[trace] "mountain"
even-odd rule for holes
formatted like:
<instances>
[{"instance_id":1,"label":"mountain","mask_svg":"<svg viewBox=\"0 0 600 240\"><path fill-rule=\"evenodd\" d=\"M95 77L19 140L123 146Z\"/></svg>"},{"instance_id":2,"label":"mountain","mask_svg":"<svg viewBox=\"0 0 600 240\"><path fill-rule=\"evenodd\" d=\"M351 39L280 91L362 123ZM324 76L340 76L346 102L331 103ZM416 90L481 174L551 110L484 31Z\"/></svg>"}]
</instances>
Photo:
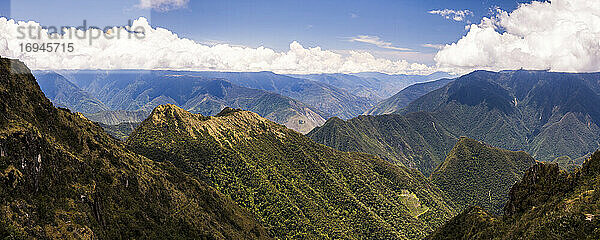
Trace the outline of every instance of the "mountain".
<instances>
[{"instance_id":1,"label":"mountain","mask_svg":"<svg viewBox=\"0 0 600 240\"><path fill-rule=\"evenodd\" d=\"M291 238L314 239L419 239L432 232L455 213L453 204L447 201L446 196L417 171L391 164L372 155L341 152L314 142L307 137L261 117L255 113L227 108L213 118L190 113L174 105L165 105L157 107L126 141L129 148L156 161L171 162L231 197L236 203L256 215L272 236L283 239Z\"/></svg>"},{"instance_id":2,"label":"mountain","mask_svg":"<svg viewBox=\"0 0 600 240\"><path fill-rule=\"evenodd\" d=\"M352 94L350 90L337 87L325 83L299 78L276 74L271 72L191 72L190 74L211 78L223 78L235 84L250 88L260 89L280 94L300 101L314 107L325 114L324 117L338 117L343 119L347 119L358 116L374 106L377 101L370 100L370 99Z\"/></svg>"},{"instance_id":3,"label":"mountain","mask_svg":"<svg viewBox=\"0 0 600 240\"><path fill-rule=\"evenodd\" d=\"M362 116L346 121L336 118L329 119L324 125L313 130L307 136L319 143L344 151L362 152L376 155L387 161L420 170L425 176L429 176L444 160L445 157L459 139L447 130L444 126L437 123L435 118L429 113L422 112L403 115Z\"/></svg>"},{"instance_id":4,"label":"mountain","mask_svg":"<svg viewBox=\"0 0 600 240\"><path fill-rule=\"evenodd\" d=\"M489 212L499 215L502 214L504 205L508 199L508 194L512 185L519 180L528 169L536 163L534 159L525 152L514 152L492 147L483 143L467 138L461 138L450 152L443 163L431 174L431 181L450 196L452 200L457 206L463 210L470 206L477 206L482 208Z\"/></svg>"},{"instance_id":5,"label":"mountain","mask_svg":"<svg viewBox=\"0 0 600 240\"><path fill-rule=\"evenodd\" d=\"M36 73L38 83L45 95L57 106L71 109L73 111L85 113L92 113L110 110L102 102L90 94L84 91L69 81L61 75L50 71L40 71Z\"/></svg>"},{"instance_id":6,"label":"mountain","mask_svg":"<svg viewBox=\"0 0 600 240\"><path fill-rule=\"evenodd\" d=\"M397 112L405 107L413 101L428 93L443 87L454 80L452 79L441 79L439 80L414 84L405 88L393 96L380 102L373 108L366 112L367 115L380 115L389 114Z\"/></svg>"},{"instance_id":7,"label":"mountain","mask_svg":"<svg viewBox=\"0 0 600 240\"><path fill-rule=\"evenodd\" d=\"M391 75L374 72L370 73L343 74L339 73L333 74L317 74L295 75L289 75L294 77L308 79L331 85L345 90L357 96L367 98L374 102L379 102L390 97L410 85L421 82L425 82L440 79L444 77L451 77L447 74L443 73L436 73L429 75Z\"/></svg>"},{"instance_id":8,"label":"mountain","mask_svg":"<svg viewBox=\"0 0 600 240\"><path fill-rule=\"evenodd\" d=\"M600 102L600 73L578 74L520 70L497 72L477 71L459 78L454 81L415 100L405 108L387 116L360 117L346 121L333 120L307 134L315 141L345 151L358 151L377 155L392 162L401 162L406 166L418 168L425 175L430 174L443 160L455 142L444 140L464 136L485 142L493 146L515 151L523 150L539 161L552 162L559 159L562 168L569 169L582 164L583 160L600 146L600 130L597 119L600 119L600 105L594 103ZM405 121L414 114L427 115L427 120L402 126L392 123ZM412 133L405 132L411 128L416 130Z\"/></svg>"},{"instance_id":9,"label":"mountain","mask_svg":"<svg viewBox=\"0 0 600 240\"><path fill-rule=\"evenodd\" d=\"M540 71L520 71L491 72L479 71L461 77L455 81L412 102L401 113L424 111L431 112L454 133L481 140L492 145L512 150L525 150L539 161L552 161L557 158L567 156L572 159L583 159L597 149L600 145L600 105L596 104L600 99L600 73L581 74L559 73Z\"/></svg>"},{"instance_id":10,"label":"mountain","mask_svg":"<svg viewBox=\"0 0 600 240\"><path fill-rule=\"evenodd\" d=\"M270 92L240 86L224 80L199 76L195 73L163 71L69 71L61 73L83 89L98 98L113 110L90 114L86 114L89 118L107 125L115 125L126 122L136 122L145 119L155 107L164 104L175 104L193 112L208 115L218 114L225 106L245 109L256 112L267 118L303 133L307 133L311 129L324 123L323 113L299 101Z\"/></svg>"},{"instance_id":11,"label":"mountain","mask_svg":"<svg viewBox=\"0 0 600 240\"><path fill-rule=\"evenodd\" d=\"M52 103L46 98L27 67L21 62L0 58L0 210L0 237L8 239L135 239L142 238L161 239L186 238L209 239L244 239L253 238L268 239L266 232L253 215L239 207L217 190L179 170L170 163L158 163L127 150L121 142L110 137L100 128L81 115L53 107Z\"/></svg>"},{"instance_id":12,"label":"mountain","mask_svg":"<svg viewBox=\"0 0 600 240\"><path fill-rule=\"evenodd\" d=\"M108 125L100 123L98 123L104 130L107 133L112 136L121 140L125 140L140 124L139 122L124 122L126 123L122 123L115 125Z\"/></svg>"},{"instance_id":13,"label":"mountain","mask_svg":"<svg viewBox=\"0 0 600 240\"><path fill-rule=\"evenodd\" d=\"M92 113L87 113L83 114L91 121L101 123L105 125L116 125L130 123L140 123L151 113L146 110L142 111L111 110L107 111L103 111Z\"/></svg>"},{"instance_id":14,"label":"mountain","mask_svg":"<svg viewBox=\"0 0 600 240\"><path fill-rule=\"evenodd\" d=\"M429 239L596 239L600 238L600 190L600 152L596 152L582 166L573 173L567 173L559 169L558 165L539 163L529 169L520 181L514 185L510 191L509 200L504 209L505 215L501 218L493 215L480 208L472 207L455 217L429 237Z\"/></svg>"}]
</instances>

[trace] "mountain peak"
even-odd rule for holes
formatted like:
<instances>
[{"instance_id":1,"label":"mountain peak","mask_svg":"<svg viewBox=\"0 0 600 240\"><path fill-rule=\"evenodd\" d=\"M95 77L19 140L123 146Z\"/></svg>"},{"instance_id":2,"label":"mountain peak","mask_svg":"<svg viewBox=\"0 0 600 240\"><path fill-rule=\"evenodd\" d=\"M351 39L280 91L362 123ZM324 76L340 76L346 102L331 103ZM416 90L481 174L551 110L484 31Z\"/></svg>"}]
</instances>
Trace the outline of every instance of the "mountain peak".
<instances>
[{"instance_id":1,"label":"mountain peak","mask_svg":"<svg viewBox=\"0 0 600 240\"><path fill-rule=\"evenodd\" d=\"M280 125L270 121L262 117L255 113L238 109L228 108L223 109L217 116L213 117L196 114L191 113L175 105L169 104L156 107L151 115L132 133L130 139L139 138L143 138L152 132L158 130L162 136L167 132L187 135L193 138L199 138L209 136L220 142L228 145L233 142L238 142L244 139L250 139L254 136L266 133L271 133L281 138L285 136L287 131L292 131Z\"/></svg>"},{"instance_id":2,"label":"mountain peak","mask_svg":"<svg viewBox=\"0 0 600 240\"><path fill-rule=\"evenodd\" d=\"M222 117L227 116L234 113L244 111L240 109L237 109L229 107L226 107L220 111L215 117Z\"/></svg>"}]
</instances>

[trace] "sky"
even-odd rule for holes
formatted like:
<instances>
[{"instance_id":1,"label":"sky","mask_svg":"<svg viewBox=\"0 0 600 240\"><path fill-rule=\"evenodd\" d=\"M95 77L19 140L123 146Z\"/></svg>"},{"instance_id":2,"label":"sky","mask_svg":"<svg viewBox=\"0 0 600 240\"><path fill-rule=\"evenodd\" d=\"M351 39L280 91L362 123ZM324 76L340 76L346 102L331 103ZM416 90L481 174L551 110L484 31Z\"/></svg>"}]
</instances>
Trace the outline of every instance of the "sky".
<instances>
[{"instance_id":1,"label":"sky","mask_svg":"<svg viewBox=\"0 0 600 240\"><path fill-rule=\"evenodd\" d=\"M518 68L545 69L576 72L585 71L600 71L599 32L600 1L574 0L556 0L549 2L502 0L458 0L454 1L440 0L318 1L314 0L294 1L239 1L159 0L115 0L93 1L65 0L48 1L40 0L0 0L0 16L19 21L33 21L44 26L80 26L84 19L92 26L125 26L129 20L143 19L136 24L143 27L146 22L151 31L143 41L100 41L87 47L74 40L78 54L60 55L74 61L57 61L67 68L169 68L242 71L268 70L278 72L301 73L375 71L394 73L426 74L436 71L462 73L478 69L500 70ZM45 62L39 55L15 51L16 41L5 37L9 49L4 51L4 55L15 56L40 68L57 68L55 60ZM140 54L157 53L165 59L159 61L147 54L146 60L127 49L135 49ZM6 23L4 31L14 30L15 23ZM117 56L129 61L118 62ZM89 54L106 55L101 58ZM167 51L179 53L176 57ZM86 65L83 60L93 62Z\"/></svg>"}]
</instances>

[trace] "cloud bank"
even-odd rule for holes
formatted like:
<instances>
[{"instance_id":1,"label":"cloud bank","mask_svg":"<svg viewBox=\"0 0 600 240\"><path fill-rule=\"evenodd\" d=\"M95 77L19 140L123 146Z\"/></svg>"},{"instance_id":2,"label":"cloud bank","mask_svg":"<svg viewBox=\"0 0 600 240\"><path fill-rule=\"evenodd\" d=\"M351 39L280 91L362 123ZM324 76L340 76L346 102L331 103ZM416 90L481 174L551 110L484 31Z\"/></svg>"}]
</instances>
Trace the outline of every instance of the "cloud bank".
<instances>
[{"instance_id":1,"label":"cloud bank","mask_svg":"<svg viewBox=\"0 0 600 240\"><path fill-rule=\"evenodd\" d=\"M464 73L472 70L483 69L496 71L510 69L523 69L546 70L568 72L595 72L600 71L600 1L580 0L554 0L550 2L533 2L529 4L523 4L511 13L498 9L493 17L483 19L480 24L471 25L467 34L457 42L446 46L436 55L435 60L440 70L451 71L457 73Z\"/></svg>"},{"instance_id":2,"label":"cloud bank","mask_svg":"<svg viewBox=\"0 0 600 240\"><path fill-rule=\"evenodd\" d=\"M428 12L428 13L442 16L447 19L450 19L456 21L463 21L468 16L473 16L473 12L469 10L458 10L445 9L441 10L433 10Z\"/></svg>"},{"instance_id":3,"label":"cloud bank","mask_svg":"<svg viewBox=\"0 0 600 240\"><path fill-rule=\"evenodd\" d=\"M180 37L165 28L152 28L146 19L141 18L133 22L131 27L116 27L106 30L104 36L93 40L91 45L89 37L84 39L74 38L60 39L60 35L49 35L47 30L42 30L40 39L18 39L21 35L18 28L39 27L37 22L17 22L0 17L0 56L17 58L23 61L32 69L158 69L185 70L238 71L271 71L279 73L343 73L373 71L395 74L427 74L435 71L434 67L402 60L395 61L376 57L366 52L354 51L344 54L322 49L319 47L307 48L295 41L291 43L288 51L280 52L264 47L253 48L218 44L211 46L202 44ZM37 53L21 52L20 43L41 43L50 42L73 43L75 51L71 53L67 52ZM144 38L129 37L127 33L138 29L144 29ZM81 35L100 34L96 28L85 31L74 31ZM122 33L120 39L114 38L118 33Z\"/></svg>"}]
</instances>

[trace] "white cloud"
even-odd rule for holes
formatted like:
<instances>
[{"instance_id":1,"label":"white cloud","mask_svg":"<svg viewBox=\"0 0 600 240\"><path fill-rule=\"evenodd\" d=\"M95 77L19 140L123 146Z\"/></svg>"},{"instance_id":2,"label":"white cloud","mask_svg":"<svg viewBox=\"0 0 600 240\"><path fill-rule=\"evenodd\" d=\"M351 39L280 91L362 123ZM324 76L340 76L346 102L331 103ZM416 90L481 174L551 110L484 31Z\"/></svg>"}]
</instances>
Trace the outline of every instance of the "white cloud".
<instances>
[{"instance_id":1,"label":"white cloud","mask_svg":"<svg viewBox=\"0 0 600 240\"><path fill-rule=\"evenodd\" d=\"M495 16L488 18L483 18L480 24L471 26L468 33L457 42L446 46L436 55L435 60L439 68L456 72L465 72L477 69L498 70L526 68L530 69L574 72L585 72L600 71L600 1L580 0L554 0L550 2L539 2L535 1L529 4L523 4L511 13L497 9Z\"/></svg>"},{"instance_id":2,"label":"white cloud","mask_svg":"<svg viewBox=\"0 0 600 240\"><path fill-rule=\"evenodd\" d=\"M431 48L437 49L441 49L446 45L441 44L423 44L422 47Z\"/></svg>"},{"instance_id":3,"label":"white cloud","mask_svg":"<svg viewBox=\"0 0 600 240\"><path fill-rule=\"evenodd\" d=\"M433 14L440 15L446 18L447 19L451 19L455 21L460 21L458 22L465 20L465 18L469 16L473 16L473 12L469 10L458 10L444 9L442 10L433 10L428 12L428 13Z\"/></svg>"},{"instance_id":4,"label":"white cloud","mask_svg":"<svg viewBox=\"0 0 600 240\"><path fill-rule=\"evenodd\" d=\"M40 39L19 39L20 35L18 28L36 27L41 25L34 22L17 22L0 17L0 56L22 59L31 69L161 69L184 70L245 71L272 71L280 73L341 73L375 71L393 74L426 74L436 71L433 67L422 64L408 62L404 60L393 60L378 58L367 52L351 51L345 55L316 47L307 49L297 42L292 42L288 51L280 52L264 47L255 48L217 44L210 46L179 37L165 28L152 28L144 18L137 19L131 27L121 28L113 27L106 36L115 37L121 33L120 39L109 39L101 37L90 42L90 33L100 34L99 30L87 30L85 39L70 38L58 39L51 39L54 35L47 35L47 31L43 30ZM40 43L49 42L74 43L74 52L33 53L21 52L20 43ZM145 32L145 38L129 37L127 30L132 31L141 29ZM81 37L85 32L77 31Z\"/></svg>"},{"instance_id":5,"label":"white cloud","mask_svg":"<svg viewBox=\"0 0 600 240\"><path fill-rule=\"evenodd\" d=\"M161 11L167 11L169 10L182 8L186 7L189 1L190 0L140 0L140 2L137 6L140 8L145 9L153 9Z\"/></svg>"},{"instance_id":6,"label":"white cloud","mask_svg":"<svg viewBox=\"0 0 600 240\"><path fill-rule=\"evenodd\" d=\"M355 37L349 38L349 41L354 42L358 42L370 44L378 46L378 47L388 49L402 51L411 51L411 49L398 47L393 46L393 44L389 42L386 42L382 40L377 36L360 35Z\"/></svg>"}]
</instances>

